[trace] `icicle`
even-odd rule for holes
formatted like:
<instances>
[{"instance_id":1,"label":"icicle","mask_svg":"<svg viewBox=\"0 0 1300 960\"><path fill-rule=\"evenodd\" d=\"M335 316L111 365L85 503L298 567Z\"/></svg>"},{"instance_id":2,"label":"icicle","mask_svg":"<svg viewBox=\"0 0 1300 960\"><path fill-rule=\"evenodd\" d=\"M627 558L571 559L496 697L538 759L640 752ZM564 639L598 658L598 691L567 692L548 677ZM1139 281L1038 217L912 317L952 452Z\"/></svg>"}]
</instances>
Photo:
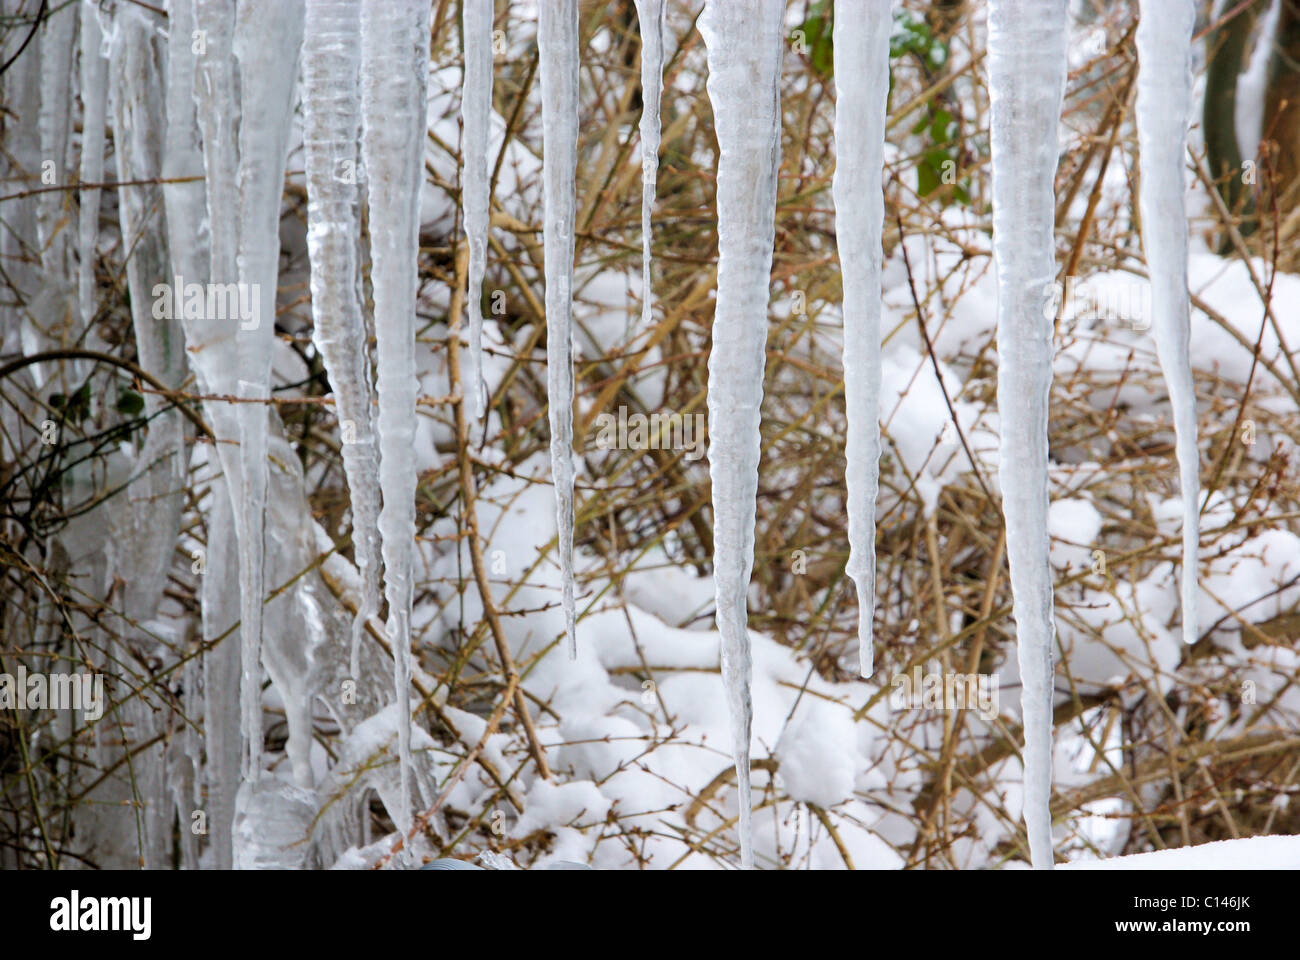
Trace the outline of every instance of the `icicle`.
<instances>
[{"instance_id":1,"label":"icicle","mask_svg":"<svg viewBox=\"0 0 1300 960\"><path fill-rule=\"evenodd\" d=\"M233 827L241 760L239 717L240 664L239 647L230 632L238 619L237 604L231 602L238 592L238 561L234 547L236 539L232 502L225 478L218 477L212 483L212 504L208 515L206 568L202 583L202 625L204 644L209 648L203 659L204 675L204 723L209 796L208 811L216 867L225 871L233 866Z\"/></svg>"},{"instance_id":2,"label":"icicle","mask_svg":"<svg viewBox=\"0 0 1300 960\"><path fill-rule=\"evenodd\" d=\"M466 237L469 245L468 286L466 304L469 323L469 371L463 388L473 394L475 416L482 418L486 411L486 391L482 371L482 322L481 291L486 261L486 249L490 218L490 172L488 142L492 105L493 63L493 0L463 0L464 76L462 98L464 172L462 185Z\"/></svg>"},{"instance_id":3,"label":"icicle","mask_svg":"<svg viewBox=\"0 0 1300 960\"><path fill-rule=\"evenodd\" d=\"M265 544L264 536L268 473L267 444L271 354L273 344L279 253L279 224L288 136L304 17L302 0L239 0L233 47L239 65L240 117L239 140L239 221L238 254L239 281L253 307L254 316L241 322L238 344L240 443L243 521L240 542L242 673L244 733L247 744L244 778L252 783L260 774L262 738L260 696Z\"/></svg>"},{"instance_id":4,"label":"icicle","mask_svg":"<svg viewBox=\"0 0 1300 960\"><path fill-rule=\"evenodd\" d=\"M328 371L343 440L342 455L351 497L354 552L363 578L362 603L354 619L350 663L352 677L358 676L360 645L366 620L379 610L379 476L371 414L372 399L367 367L366 329L360 300L359 231L357 172L360 125L360 0L317 0L307 6L304 43L303 92L305 162L308 199L308 247L311 264L313 338Z\"/></svg>"},{"instance_id":5,"label":"icicle","mask_svg":"<svg viewBox=\"0 0 1300 960\"><path fill-rule=\"evenodd\" d=\"M859 659L861 676L870 677L873 671L873 626L875 583L875 518L880 456L879 403L882 375L880 351L882 231L884 210L882 177L884 130L889 83L889 39L892 28L889 0L869 0L851 16L837 16L834 23L834 72L836 92L834 200L837 238L843 287L843 365L848 426L846 448L850 554L847 571L857 587L859 616Z\"/></svg>"},{"instance_id":6,"label":"icicle","mask_svg":"<svg viewBox=\"0 0 1300 960\"><path fill-rule=\"evenodd\" d=\"M415 305L418 282L419 201L427 132L426 88L429 53L430 7L424 0L363 0L361 11L361 89L364 124L362 146L368 189L378 377L380 472L383 505L379 521L389 613L388 630L395 665L402 802L394 814L400 829L408 829L412 818L410 794L410 647L416 474L413 455L418 383L414 363Z\"/></svg>"},{"instance_id":7,"label":"icicle","mask_svg":"<svg viewBox=\"0 0 1300 960\"><path fill-rule=\"evenodd\" d=\"M547 334L548 407L553 480L555 486L558 545L562 582L562 599L569 656L576 659L573 553L574 477L572 442L573 369L572 330L572 299L579 80L578 17L576 0L556 0L539 5L538 36L543 126L544 231Z\"/></svg>"},{"instance_id":8,"label":"icicle","mask_svg":"<svg viewBox=\"0 0 1300 960\"><path fill-rule=\"evenodd\" d=\"M165 125L163 57L158 31L159 18L153 11L121 4L115 13L110 71L112 92L111 101L117 180L125 185L116 192L124 248L132 252L125 265L139 364L171 388L179 388L187 372L181 319L157 316L153 294L158 284L168 282L170 262L166 234L158 228L156 211L162 206L162 190L155 182L161 177ZM138 622L152 617L162 596L185 502L183 479L186 461L183 419L178 410L155 393L144 397L149 426L143 450L133 458L135 476L126 493L131 515L120 538L116 574L124 580L123 605L128 616Z\"/></svg>"},{"instance_id":9,"label":"icicle","mask_svg":"<svg viewBox=\"0 0 1300 960\"><path fill-rule=\"evenodd\" d=\"M41 163L39 131L41 62L38 37L23 48L28 31L17 28L4 31L2 47L5 61L13 60L0 77L6 114L4 148L0 153L0 167L10 189L27 190L38 188ZM37 253L39 246L36 225L37 196L26 196L5 203L3 214L3 227L0 231L0 258L5 266L6 284L12 288L12 295L0 299L0 349L28 353L43 349L40 343L31 341L26 304L39 293L40 274ZM6 16L16 17L24 13L24 6L16 0L6 0L3 10ZM36 364L31 369L38 384L45 380L44 372Z\"/></svg>"},{"instance_id":10,"label":"icicle","mask_svg":"<svg viewBox=\"0 0 1300 960\"><path fill-rule=\"evenodd\" d=\"M41 28L39 43L40 78L39 83L40 104L37 122L40 164L29 172L39 176L38 187L66 187L69 181L67 168L71 105L71 76L77 18L75 8L63 7L50 11ZM68 195L63 189L45 190L36 195L36 238L39 250L40 268L37 300L29 303L24 316L24 339L30 350L44 350L66 345L73 339L71 316L77 311L68 279L70 232L64 228L68 215L66 204ZM32 367L38 385L57 368L42 364ZM34 44L25 55L34 59L39 55Z\"/></svg>"},{"instance_id":11,"label":"icicle","mask_svg":"<svg viewBox=\"0 0 1300 960\"><path fill-rule=\"evenodd\" d=\"M742 868L752 867L752 851L749 748L752 722L751 668L746 601L753 561L755 512L761 440L760 421L781 130L779 90L783 44L784 0L707 0L699 25L707 48L709 73L707 84L720 152L717 180L719 258L718 285L709 364L709 456L714 518L714 572L718 626L722 635L721 665L731 719L738 784Z\"/></svg>"},{"instance_id":12,"label":"icicle","mask_svg":"<svg viewBox=\"0 0 1300 960\"><path fill-rule=\"evenodd\" d=\"M207 283L210 267L203 160L199 144L196 101L193 95L196 61L193 48L195 25L193 0L173 0L169 3L166 99L167 125L162 168L168 242L173 277L178 276L188 282Z\"/></svg>"},{"instance_id":13,"label":"icicle","mask_svg":"<svg viewBox=\"0 0 1300 960\"><path fill-rule=\"evenodd\" d=\"M70 122L72 60L77 19L74 9L61 8L50 14L45 23L40 43L41 69L41 103L39 126L42 161L41 183L65 186ZM65 216L65 192L55 190L39 194L37 219L44 285L62 283L66 273L67 233L60 229L59 221Z\"/></svg>"},{"instance_id":14,"label":"icicle","mask_svg":"<svg viewBox=\"0 0 1300 960\"><path fill-rule=\"evenodd\" d=\"M1188 286L1188 223L1184 203L1184 177L1187 123L1191 107L1191 36L1196 18L1193 4L1143 0L1137 34L1138 57L1137 122L1140 149L1142 233L1152 291L1152 327L1159 359L1173 408L1183 508L1182 626L1184 643L1193 644L1198 640L1197 604L1197 561L1199 534L1199 465L1195 394L1189 355L1190 313Z\"/></svg>"},{"instance_id":15,"label":"icicle","mask_svg":"<svg viewBox=\"0 0 1300 960\"><path fill-rule=\"evenodd\" d=\"M238 145L235 132L240 118L233 53L233 28L235 17L235 0L194 0L195 17L203 52L196 63L195 96L202 136L211 250L210 280L214 285L238 282L238 222L229 212L238 209Z\"/></svg>"},{"instance_id":16,"label":"icicle","mask_svg":"<svg viewBox=\"0 0 1300 960\"><path fill-rule=\"evenodd\" d=\"M635 0L641 36L641 87L643 108L639 126L642 152L642 267L643 279L642 302L642 326L647 329L651 322L653 301L651 279L652 247L652 217L656 194L658 155L661 139L660 112L664 55L665 9L663 0Z\"/></svg>"},{"instance_id":17,"label":"icicle","mask_svg":"<svg viewBox=\"0 0 1300 960\"><path fill-rule=\"evenodd\" d=\"M993 236L998 278L998 406L1001 425L1000 476L1022 688L1025 784L1024 812L1033 867L1048 870L1053 864L1049 803L1051 789L1054 614L1048 551L1048 404L1052 374L1053 320L1050 295L1054 278L1054 176L1058 158L1058 126L1066 73L1067 0L991 0L988 18L988 42L993 201Z\"/></svg>"},{"instance_id":18,"label":"icicle","mask_svg":"<svg viewBox=\"0 0 1300 960\"><path fill-rule=\"evenodd\" d=\"M82 184L102 182L104 157L108 85L107 80L107 61L101 50L103 38L97 3L93 0L81 0L81 50L80 69L81 95L84 109L79 179ZM79 310L83 327L91 324L95 310L94 286L101 192L98 188L82 189L80 196L79 245L80 256L78 292Z\"/></svg>"}]
</instances>

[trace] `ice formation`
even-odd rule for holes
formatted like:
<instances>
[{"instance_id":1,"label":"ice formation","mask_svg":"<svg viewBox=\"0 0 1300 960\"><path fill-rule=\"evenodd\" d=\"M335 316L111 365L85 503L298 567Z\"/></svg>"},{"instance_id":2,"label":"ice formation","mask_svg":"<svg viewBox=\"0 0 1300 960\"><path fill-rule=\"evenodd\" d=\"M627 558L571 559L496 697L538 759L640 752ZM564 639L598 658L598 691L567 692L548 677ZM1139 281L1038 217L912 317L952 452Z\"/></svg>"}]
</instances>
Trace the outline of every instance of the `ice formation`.
<instances>
[{"instance_id":1,"label":"ice formation","mask_svg":"<svg viewBox=\"0 0 1300 960\"><path fill-rule=\"evenodd\" d=\"M651 322L653 301L651 276L652 256L652 219L655 200L661 129L660 109L662 97L662 78L664 59L665 10L664 0L635 0L641 37L641 91L643 108L639 126L642 156L642 326L647 328Z\"/></svg>"},{"instance_id":2,"label":"ice formation","mask_svg":"<svg viewBox=\"0 0 1300 960\"><path fill-rule=\"evenodd\" d=\"M416 472L413 449L416 423L415 306L418 282L419 206L426 134L426 88L429 57L430 6L421 0L363 0L361 10L361 60L362 148L368 191L378 377L377 381L382 509L379 518L386 594L389 606L387 630L392 650L397 701L401 802L394 819L402 830L410 826L411 715L410 711L411 641L410 626L413 596Z\"/></svg>"},{"instance_id":3,"label":"ice formation","mask_svg":"<svg viewBox=\"0 0 1300 960\"><path fill-rule=\"evenodd\" d=\"M1196 13L1192 4L1142 0L1136 38L1139 62L1137 86L1137 121L1140 155L1140 202L1142 233L1151 285L1152 331L1174 414L1176 449L1183 503L1182 624L1183 642L1193 645L1198 639L1197 608L1197 566L1199 531L1199 458L1197 444L1196 399L1189 354L1190 312L1188 281L1188 223L1184 202L1184 176L1188 118L1191 110L1191 40Z\"/></svg>"},{"instance_id":4,"label":"ice formation","mask_svg":"<svg viewBox=\"0 0 1300 960\"><path fill-rule=\"evenodd\" d=\"M742 869L753 866L750 789L751 683L752 666L747 624L747 597L754 553L754 531L760 450L760 421L765 363L770 273L773 251L781 124L779 88L784 41L782 0L759 0L743 4L722 0L708 0L698 25L708 49L708 94L712 104L720 154L717 173L718 279L709 364L709 457L714 519L714 572L718 627L722 635L721 668L733 730L733 753L738 777L739 821Z\"/></svg>"},{"instance_id":5,"label":"ice formation","mask_svg":"<svg viewBox=\"0 0 1300 960\"><path fill-rule=\"evenodd\" d=\"M1001 422L1000 477L1022 689L1025 786L1024 812L1033 867L1050 870L1053 860L1049 804L1051 788L1054 621L1048 530L1048 403L1052 377L1053 319L1050 294L1055 277L1054 218L1054 178L1058 154L1058 127L1066 74L1067 0L990 0L988 20L988 64L993 200L993 238L998 280L998 410Z\"/></svg>"},{"instance_id":6,"label":"ice formation","mask_svg":"<svg viewBox=\"0 0 1300 960\"><path fill-rule=\"evenodd\" d=\"M885 118L889 86L890 0L868 0L854 16L838 16L834 22L835 128L836 164L833 185L837 243L841 264L844 328L843 361L847 418L846 477L850 556L846 571L857 587L859 618L859 669L864 678L873 673L873 624L875 581L875 508L879 478L880 439L879 416L881 384L881 272L884 205L882 175Z\"/></svg>"},{"instance_id":7,"label":"ice formation","mask_svg":"<svg viewBox=\"0 0 1300 960\"><path fill-rule=\"evenodd\" d=\"M311 269L313 339L324 361L334 395L342 443L342 456L350 494L354 552L363 578L362 601L353 623L350 671L355 678L359 670L359 651L366 620L379 611L380 538L377 524L380 510L379 471L372 420L372 393L368 371L366 323L362 312L359 237L358 145L361 120L359 77L360 53L360 0L314 0L306 8L303 53L303 113L305 165L308 197L307 238Z\"/></svg>"},{"instance_id":8,"label":"ice formation","mask_svg":"<svg viewBox=\"0 0 1300 960\"><path fill-rule=\"evenodd\" d=\"M466 0L463 4L464 69L462 101L464 144L463 202L465 230L469 247L468 284L466 307L469 323L469 367L464 388L473 399L475 415L482 418L486 411L486 394L482 370L482 313L481 298L489 226L490 174L488 139L492 109L493 55L493 0Z\"/></svg>"},{"instance_id":9,"label":"ice formation","mask_svg":"<svg viewBox=\"0 0 1300 960\"><path fill-rule=\"evenodd\" d=\"M578 19L577 0L557 0L539 5L538 33L543 118L545 291L547 330L547 387L552 470L555 489L558 547L562 581L562 599L569 657L576 658L576 641L573 554L574 502L573 428L573 338L572 301L575 217L575 184L577 157L579 74Z\"/></svg>"}]
</instances>

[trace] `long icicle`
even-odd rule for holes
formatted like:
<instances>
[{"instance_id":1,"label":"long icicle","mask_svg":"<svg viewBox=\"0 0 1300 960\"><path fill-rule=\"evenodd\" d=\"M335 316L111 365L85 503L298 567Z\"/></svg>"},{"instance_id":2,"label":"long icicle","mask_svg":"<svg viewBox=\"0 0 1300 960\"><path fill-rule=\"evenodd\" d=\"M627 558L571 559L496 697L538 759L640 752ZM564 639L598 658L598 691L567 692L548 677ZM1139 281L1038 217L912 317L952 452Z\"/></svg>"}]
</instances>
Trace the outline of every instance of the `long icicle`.
<instances>
[{"instance_id":1,"label":"long icicle","mask_svg":"<svg viewBox=\"0 0 1300 960\"><path fill-rule=\"evenodd\" d=\"M239 544L241 585L242 705L246 741L244 779L254 783L260 776L262 741L260 683L264 592L265 522L268 481L268 408L279 258L279 224L290 123L304 17L303 0L239 0L233 47L239 64L240 116L239 141L239 216L238 257L241 297L256 305L252 317L241 323L238 343L240 444L243 522Z\"/></svg>"},{"instance_id":2,"label":"long icicle","mask_svg":"<svg viewBox=\"0 0 1300 960\"><path fill-rule=\"evenodd\" d=\"M39 133L42 157L42 182L45 182L45 165L51 165L55 184L63 187L67 182L66 168L71 120L71 72L78 19L75 8L60 8L51 12L46 21L40 43L41 60ZM67 275L68 231L63 230L60 222L65 216L65 194L60 191L47 191L38 195L37 220L44 286L63 284Z\"/></svg>"},{"instance_id":3,"label":"long icicle","mask_svg":"<svg viewBox=\"0 0 1300 960\"><path fill-rule=\"evenodd\" d=\"M1024 730L1024 809L1032 866L1051 870L1053 859L1049 802L1051 789L1054 614L1048 538L1048 404L1052 376L1053 328L1050 294L1055 276L1054 233L1054 176L1058 160L1058 127L1066 74L1067 0L991 0L988 17L988 41L993 203L993 238L998 280L998 407L1001 425L1000 476L1022 691Z\"/></svg>"},{"instance_id":4,"label":"long icicle","mask_svg":"<svg viewBox=\"0 0 1300 960\"><path fill-rule=\"evenodd\" d=\"M313 340L326 365L342 435L342 458L350 492L354 551L363 582L361 602L354 618L349 666L352 678L358 677L360 646L366 620L379 610L380 543L377 525L380 508L379 471L371 413L372 403L366 351L366 329L360 300L358 154L360 130L360 0L315 0L307 6L304 31L303 85L304 150L308 204L308 247L311 270Z\"/></svg>"},{"instance_id":5,"label":"long icicle","mask_svg":"<svg viewBox=\"0 0 1300 960\"><path fill-rule=\"evenodd\" d=\"M577 0L550 0L539 5L538 38L542 100L543 142L545 293L547 332L548 409L553 480L555 488L558 547L562 581L562 599L569 656L576 659L576 643L573 554L574 485L572 404L574 398L572 332L572 303L579 70Z\"/></svg>"},{"instance_id":6,"label":"long icicle","mask_svg":"<svg viewBox=\"0 0 1300 960\"><path fill-rule=\"evenodd\" d=\"M642 156L642 329L648 329L652 319L653 298L651 277L652 255L652 216L656 196L658 157L661 141L661 123L662 77L664 58L665 12L664 0L635 0L641 36L641 91L643 108L639 126Z\"/></svg>"},{"instance_id":7,"label":"long icicle","mask_svg":"<svg viewBox=\"0 0 1300 960\"><path fill-rule=\"evenodd\" d=\"M482 419L486 411L486 391L482 370L482 321L481 292L486 263L486 250L489 230L490 172L488 153L493 81L493 0L463 0L463 20L464 66L461 110L464 136L463 187L464 224L469 250L466 308L469 322L469 370L464 388L473 395L475 416Z\"/></svg>"},{"instance_id":8,"label":"long icicle","mask_svg":"<svg viewBox=\"0 0 1300 960\"><path fill-rule=\"evenodd\" d=\"M863 678L873 673L873 624L876 569L875 548L875 519L880 457L879 399L882 379L881 349L881 276L883 216L883 150L889 81L890 0L866 0L862 9L835 18L833 51L836 92L835 136L836 164L832 187L843 290L843 363L847 420L846 463L847 508L850 551L847 572L857 587L859 618L859 665Z\"/></svg>"},{"instance_id":9,"label":"long icicle","mask_svg":"<svg viewBox=\"0 0 1300 960\"><path fill-rule=\"evenodd\" d=\"M707 85L720 152L717 176L717 200L719 259L716 303L709 360L709 454L714 520L714 572L717 622L722 636L721 667L732 725L733 751L738 779L739 825L742 869L753 866L749 753L752 722L751 678L752 665L747 627L747 596L754 555L754 531L761 441L760 426L781 131L779 88L783 46L784 0L706 0L699 28L707 47L709 75Z\"/></svg>"},{"instance_id":10,"label":"long icicle","mask_svg":"<svg viewBox=\"0 0 1300 960\"><path fill-rule=\"evenodd\" d=\"M367 174L378 375L380 474L383 503L379 521L389 613L388 633L393 652L397 701L401 802L394 814L402 831L411 827L410 688L411 656L410 646L416 478L413 451L416 422L415 308L418 280L419 203L427 131L426 90L430 43L430 6L427 0L363 0L361 16L361 82L363 121L362 151Z\"/></svg>"},{"instance_id":11,"label":"long icicle","mask_svg":"<svg viewBox=\"0 0 1300 960\"><path fill-rule=\"evenodd\" d=\"M36 222L40 259L39 295L26 312L29 341L41 343L46 349L69 345L77 341L80 316L68 278L71 252L71 231L65 228L68 217L66 206L67 194L62 190L46 190L36 195ZM66 5L52 9L42 25L39 46L40 63L38 132L40 149L40 182L63 187L68 184L68 145L70 141L72 89L71 80L75 39L78 20L76 7ZM33 366L33 373L43 381L46 364Z\"/></svg>"},{"instance_id":12,"label":"long icicle","mask_svg":"<svg viewBox=\"0 0 1300 960\"><path fill-rule=\"evenodd\" d=\"M81 93L84 108L79 180L82 184L103 182L108 85L107 80L107 59L102 52L103 38L98 5L94 0L82 0L80 73ZM95 261L98 236L101 188L82 188L80 195L78 242L80 254L78 286L78 298L82 327L89 326L94 316L95 304Z\"/></svg>"},{"instance_id":13,"label":"long icicle","mask_svg":"<svg viewBox=\"0 0 1300 960\"><path fill-rule=\"evenodd\" d=\"M1151 286L1152 326L1158 355L1173 411L1183 507L1182 632L1186 645L1198 641L1197 592L1197 563L1199 536L1199 464L1195 394L1190 361L1190 301L1188 287L1188 222L1184 205L1184 178L1187 124L1191 108L1191 38L1195 20L1194 4L1142 0L1136 37L1139 62L1137 89L1137 122L1140 152L1142 234Z\"/></svg>"}]
</instances>

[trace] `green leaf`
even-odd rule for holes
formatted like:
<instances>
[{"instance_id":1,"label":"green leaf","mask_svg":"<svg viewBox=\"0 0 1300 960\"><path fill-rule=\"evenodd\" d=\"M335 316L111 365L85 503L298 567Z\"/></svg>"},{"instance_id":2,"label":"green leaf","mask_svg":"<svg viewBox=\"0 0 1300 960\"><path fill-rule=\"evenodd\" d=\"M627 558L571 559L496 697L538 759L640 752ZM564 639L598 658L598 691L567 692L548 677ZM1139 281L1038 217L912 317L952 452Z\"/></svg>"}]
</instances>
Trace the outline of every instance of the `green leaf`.
<instances>
[{"instance_id":1,"label":"green leaf","mask_svg":"<svg viewBox=\"0 0 1300 960\"><path fill-rule=\"evenodd\" d=\"M144 408L144 399L140 394L129 390L123 390L119 392L116 404L116 410L124 416L133 417L141 413Z\"/></svg>"},{"instance_id":2,"label":"green leaf","mask_svg":"<svg viewBox=\"0 0 1300 960\"><path fill-rule=\"evenodd\" d=\"M917 194L923 197L934 191L940 183L939 173L931 164L928 157L917 166Z\"/></svg>"}]
</instances>

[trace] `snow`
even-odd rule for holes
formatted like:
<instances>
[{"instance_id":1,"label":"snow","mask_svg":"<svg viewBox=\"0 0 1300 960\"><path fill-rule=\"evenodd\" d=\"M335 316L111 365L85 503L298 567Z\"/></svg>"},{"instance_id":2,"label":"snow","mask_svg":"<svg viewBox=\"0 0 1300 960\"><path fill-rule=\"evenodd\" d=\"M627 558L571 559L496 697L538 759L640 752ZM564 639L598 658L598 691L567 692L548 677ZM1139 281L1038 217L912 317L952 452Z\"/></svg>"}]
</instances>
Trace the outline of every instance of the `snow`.
<instances>
[{"instance_id":1,"label":"snow","mask_svg":"<svg viewBox=\"0 0 1300 960\"><path fill-rule=\"evenodd\" d=\"M1182 632L1185 644L1193 644L1200 638L1196 613L1199 528L1199 464L1195 391L1190 363L1190 313L1188 283L1188 221L1184 203L1184 177L1187 129L1191 106L1191 38L1196 18L1192 5L1143 0L1137 32L1138 57L1137 108L1141 177L1140 200L1144 244L1152 286L1152 329L1174 416L1181 491L1183 499Z\"/></svg>"},{"instance_id":2,"label":"snow","mask_svg":"<svg viewBox=\"0 0 1300 960\"><path fill-rule=\"evenodd\" d=\"M717 597L717 622L723 638L722 672L732 724L733 753L739 782L741 867L753 867L749 755L753 708L750 687L752 667L746 603L754 550L754 527L760 451L760 423L781 125L779 90L782 57L784 4L778 0L762 0L744 5L708 0L698 25L708 51L708 89L720 152L717 174L718 246L718 280L709 363L709 455L714 521L714 575Z\"/></svg>"},{"instance_id":3,"label":"snow","mask_svg":"<svg viewBox=\"0 0 1300 960\"><path fill-rule=\"evenodd\" d=\"M556 0L539 6L538 35L543 126L543 149L545 284L547 335L547 389L552 471L555 489L558 544L565 635L571 660L577 657L573 559L574 495L573 436L573 277L579 81L578 14L576 0Z\"/></svg>"},{"instance_id":4,"label":"snow","mask_svg":"<svg viewBox=\"0 0 1300 960\"><path fill-rule=\"evenodd\" d=\"M322 0L307 5L304 30L303 81L304 148L308 201L307 239L311 268L313 339L328 371L341 433L343 463L350 493L354 551L363 579L362 602L353 621L350 672L356 678L365 621L380 608L379 468L371 413L373 401L367 358L367 332L360 299L358 140L360 134L359 47L360 0Z\"/></svg>"},{"instance_id":5,"label":"snow","mask_svg":"<svg viewBox=\"0 0 1300 960\"><path fill-rule=\"evenodd\" d=\"M418 282L419 202L427 124L425 82L429 51L429 5L418 0L363 0L361 11L361 84L363 123L362 150L369 189L369 210L378 376L380 475L383 503L379 519L389 612L388 637L392 646L399 721L400 799L394 813L394 821L403 832L411 825L411 723L410 719L411 623L416 474L412 451L416 417L415 336L415 301Z\"/></svg>"},{"instance_id":6,"label":"snow","mask_svg":"<svg viewBox=\"0 0 1300 960\"><path fill-rule=\"evenodd\" d=\"M657 184L658 154L661 138L660 108L662 97L662 76L664 60L665 0L635 0L641 39L641 95L643 107L639 125L642 156L642 326L647 329L651 323L653 302L651 271L652 261L652 220Z\"/></svg>"},{"instance_id":7,"label":"snow","mask_svg":"<svg viewBox=\"0 0 1300 960\"><path fill-rule=\"evenodd\" d=\"M1053 182L1058 152L1058 124L1065 82L1067 27L1066 0L991 0L988 15L988 60L994 244L998 278L998 407L1002 429L1000 474L1022 691L1025 738L1025 818L1034 868L1050 869L1053 862L1050 814L1054 622L1048 536L1048 400L1051 382L1053 317L1043 302L1055 278L1053 230L1054 210Z\"/></svg>"},{"instance_id":8,"label":"snow","mask_svg":"<svg viewBox=\"0 0 1300 960\"><path fill-rule=\"evenodd\" d=\"M1294 870L1300 868L1300 836L1257 836L1206 843L1194 846L1163 850L1099 860L1082 860L1063 865L1062 870L1096 870Z\"/></svg>"},{"instance_id":9,"label":"snow","mask_svg":"<svg viewBox=\"0 0 1300 960\"><path fill-rule=\"evenodd\" d=\"M875 579L875 509L879 483L881 366L881 270L884 205L882 172L885 115L889 88L889 39L892 26L889 0L868 0L861 12L836 18L834 28L836 107L835 131L836 165L833 186L837 239L844 293L844 384L848 425L846 447L847 505L850 555L846 571L857 587L859 618L859 671L864 678L872 676Z\"/></svg>"},{"instance_id":10,"label":"snow","mask_svg":"<svg viewBox=\"0 0 1300 960\"><path fill-rule=\"evenodd\" d=\"M489 222L490 180L490 161L488 146L492 108L493 58L493 0L465 0L462 6L463 19L464 65L462 107L464 138L464 172L462 188L465 230L469 248L468 283L466 306L469 322L469 367L465 388L474 399L475 417L483 418L486 408L486 394L482 366L482 284L485 268Z\"/></svg>"}]
</instances>

